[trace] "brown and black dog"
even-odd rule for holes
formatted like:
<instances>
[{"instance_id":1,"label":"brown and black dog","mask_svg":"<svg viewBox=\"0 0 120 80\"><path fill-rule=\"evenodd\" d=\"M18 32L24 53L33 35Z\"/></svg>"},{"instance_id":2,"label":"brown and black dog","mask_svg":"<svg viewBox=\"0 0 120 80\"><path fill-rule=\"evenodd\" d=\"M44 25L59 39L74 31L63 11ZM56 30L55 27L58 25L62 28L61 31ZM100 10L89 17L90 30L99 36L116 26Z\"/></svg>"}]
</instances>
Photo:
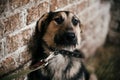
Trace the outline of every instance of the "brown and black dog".
<instances>
[{"instance_id":1,"label":"brown and black dog","mask_svg":"<svg viewBox=\"0 0 120 80\"><path fill-rule=\"evenodd\" d=\"M33 36L30 41L29 50L32 54L32 62L31 66L35 64L41 60L42 59L44 59L50 55L52 51L54 53L55 50L58 50L58 54L54 56L54 58L50 60L48 65L47 66L43 68L33 72L28 75L28 80L89 80L89 74L85 68L82 62L83 54L78 50L81 42L81 29L82 25L81 25L80 21L77 16L72 13L68 11L60 11L56 12L50 12L43 15L38 21L36 25L35 32Z\"/></svg>"}]
</instances>

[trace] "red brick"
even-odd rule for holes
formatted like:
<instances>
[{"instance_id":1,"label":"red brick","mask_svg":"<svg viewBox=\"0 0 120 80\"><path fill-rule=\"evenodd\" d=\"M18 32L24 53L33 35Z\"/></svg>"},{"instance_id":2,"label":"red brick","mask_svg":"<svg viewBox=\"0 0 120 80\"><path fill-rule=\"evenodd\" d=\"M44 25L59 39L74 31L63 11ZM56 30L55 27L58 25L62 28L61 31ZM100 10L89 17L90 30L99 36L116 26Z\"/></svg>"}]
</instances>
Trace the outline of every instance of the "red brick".
<instances>
[{"instance_id":1,"label":"red brick","mask_svg":"<svg viewBox=\"0 0 120 80\"><path fill-rule=\"evenodd\" d=\"M38 4L40 15L39 13L39 17L43 15L45 13L49 11L49 3L47 2L45 2L43 3L39 5Z\"/></svg>"},{"instance_id":2,"label":"red brick","mask_svg":"<svg viewBox=\"0 0 120 80\"><path fill-rule=\"evenodd\" d=\"M24 65L24 63L25 65L24 68L28 67L28 64L25 64L27 62L30 60L31 56L26 49L25 51L24 51L20 53L15 54L8 57L1 62L0 63L0 76L2 76L4 74L14 70L20 66Z\"/></svg>"},{"instance_id":3,"label":"red brick","mask_svg":"<svg viewBox=\"0 0 120 80\"><path fill-rule=\"evenodd\" d=\"M32 7L32 8L28 10L27 20L27 24L29 24L37 19L38 19L39 11L38 13L38 8L36 7Z\"/></svg>"},{"instance_id":4,"label":"red brick","mask_svg":"<svg viewBox=\"0 0 120 80\"><path fill-rule=\"evenodd\" d=\"M75 7L72 6L65 9L66 10L70 11L76 14L76 5L73 6Z\"/></svg>"},{"instance_id":5,"label":"red brick","mask_svg":"<svg viewBox=\"0 0 120 80\"><path fill-rule=\"evenodd\" d=\"M32 34L31 29L27 29L29 30L26 30L21 33L22 37L23 46L24 44L25 46L28 42Z\"/></svg>"},{"instance_id":6,"label":"red brick","mask_svg":"<svg viewBox=\"0 0 120 80\"><path fill-rule=\"evenodd\" d=\"M3 63L0 63L1 64L0 69L0 75L2 75L10 71L15 69L16 67L15 66L15 62L13 58L11 57L10 57L6 58L6 59L1 62Z\"/></svg>"},{"instance_id":7,"label":"red brick","mask_svg":"<svg viewBox=\"0 0 120 80\"><path fill-rule=\"evenodd\" d=\"M66 0L51 0L50 9L50 11L53 11L60 8L65 7L68 3L68 1Z\"/></svg>"},{"instance_id":8,"label":"red brick","mask_svg":"<svg viewBox=\"0 0 120 80\"><path fill-rule=\"evenodd\" d=\"M31 58L31 54L26 50L24 51L20 54L22 59L20 62L23 63L29 61Z\"/></svg>"},{"instance_id":9,"label":"red brick","mask_svg":"<svg viewBox=\"0 0 120 80\"><path fill-rule=\"evenodd\" d=\"M5 29L5 33L8 33L20 28L20 22L21 24L20 18L20 14L18 13L16 14L11 16L4 20L3 19Z\"/></svg>"},{"instance_id":10,"label":"red brick","mask_svg":"<svg viewBox=\"0 0 120 80\"><path fill-rule=\"evenodd\" d=\"M20 52L16 53L18 54L13 54L16 55L14 58L17 63L17 66L20 66L25 63L29 61L31 57L31 55L25 47L24 51Z\"/></svg>"},{"instance_id":11,"label":"red brick","mask_svg":"<svg viewBox=\"0 0 120 80\"><path fill-rule=\"evenodd\" d=\"M6 48L8 52L9 53L13 52L18 49L18 48L23 46L24 44L25 46L30 38L31 34L31 30L29 29L27 30L26 30L20 33L13 36L7 36L6 41Z\"/></svg>"},{"instance_id":12,"label":"red brick","mask_svg":"<svg viewBox=\"0 0 120 80\"><path fill-rule=\"evenodd\" d=\"M20 7L28 3L30 0L9 0L10 6L12 9Z\"/></svg>"},{"instance_id":13,"label":"red brick","mask_svg":"<svg viewBox=\"0 0 120 80\"><path fill-rule=\"evenodd\" d=\"M49 3L48 2L44 2L42 3L41 3L37 6L31 8L26 11L28 11L27 20L27 24L29 24L34 21L40 18L40 16L47 12L48 12L49 7Z\"/></svg>"},{"instance_id":14,"label":"red brick","mask_svg":"<svg viewBox=\"0 0 120 80\"><path fill-rule=\"evenodd\" d=\"M70 4L73 5L65 9L66 10L68 10L76 14L77 14L81 13L85 8L86 10L87 4L88 6L88 1L85 0L80 3L79 1L79 4Z\"/></svg>"},{"instance_id":15,"label":"red brick","mask_svg":"<svg viewBox=\"0 0 120 80\"><path fill-rule=\"evenodd\" d=\"M78 13L82 11L87 8L88 4L88 2L89 1L85 0L83 1L79 4L76 5L76 10L77 8L76 12Z\"/></svg>"},{"instance_id":16,"label":"red brick","mask_svg":"<svg viewBox=\"0 0 120 80\"><path fill-rule=\"evenodd\" d=\"M7 40L6 44L7 43L6 47L8 48L5 48L9 51L7 52L10 53L14 51L21 45L20 42L21 38L19 38L23 36L20 35L18 36L11 36L13 37L8 36L6 42ZM19 46L19 44L20 44L20 45Z\"/></svg>"}]
</instances>

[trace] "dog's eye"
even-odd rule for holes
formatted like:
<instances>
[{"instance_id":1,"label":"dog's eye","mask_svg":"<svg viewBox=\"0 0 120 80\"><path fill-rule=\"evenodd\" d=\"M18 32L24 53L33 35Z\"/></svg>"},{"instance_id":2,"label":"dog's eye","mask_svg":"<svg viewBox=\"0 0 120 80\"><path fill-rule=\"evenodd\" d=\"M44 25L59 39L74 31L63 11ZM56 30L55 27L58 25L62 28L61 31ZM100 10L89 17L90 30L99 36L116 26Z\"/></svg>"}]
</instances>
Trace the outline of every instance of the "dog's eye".
<instances>
[{"instance_id":1,"label":"dog's eye","mask_svg":"<svg viewBox=\"0 0 120 80\"><path fill-rule=\"evenodd\" d=\"M74 17L73 16L72 21L73 25L76 26L79 22L79 20Z\"/></svg>"},{"instance_id":2,"label":"dog's eye","mask_svg":"<svg viewBox=\"0 0 120 80\"><path fill-rule=\"evenodd\" d=\"M62 17L58 17L54 19L57 23L57 24L61 24L64 20Z\"/></svg>"}]
</instances>

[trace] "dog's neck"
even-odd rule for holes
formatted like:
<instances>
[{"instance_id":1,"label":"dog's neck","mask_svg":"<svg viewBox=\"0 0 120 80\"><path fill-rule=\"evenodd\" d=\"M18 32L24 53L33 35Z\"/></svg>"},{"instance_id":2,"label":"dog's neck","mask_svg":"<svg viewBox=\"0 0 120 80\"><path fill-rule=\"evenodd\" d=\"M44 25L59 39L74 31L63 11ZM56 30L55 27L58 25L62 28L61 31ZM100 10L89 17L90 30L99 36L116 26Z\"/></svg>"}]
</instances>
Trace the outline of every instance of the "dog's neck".
<instances>
[{"instance_id":1,"label":"dog's neck","mask_svg":"<svg viewBox=\"0 0 120 80\"><path fill-rule=\"evenodd\" d=\"M69 56L79 58L84 58L84 56L82 52L76 49L72 48L68 48L60 49L52 47L50 47L46 44L43 45L44 50L44 54L45 52L48 56L52 53L50 52L54 52L56 54L68 55Z\"/></svg>"}]
</instances>

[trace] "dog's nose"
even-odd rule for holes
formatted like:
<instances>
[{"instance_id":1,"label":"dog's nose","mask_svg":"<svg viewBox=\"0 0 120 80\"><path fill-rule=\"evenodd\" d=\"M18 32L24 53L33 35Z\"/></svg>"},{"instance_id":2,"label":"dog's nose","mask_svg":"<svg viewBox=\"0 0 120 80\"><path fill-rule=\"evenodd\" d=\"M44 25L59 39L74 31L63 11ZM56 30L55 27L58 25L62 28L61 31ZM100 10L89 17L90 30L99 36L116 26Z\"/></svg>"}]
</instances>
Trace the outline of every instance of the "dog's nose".
<instances>
[{"instance_id":1,"label":"dog's nose","mask_svg":"<svg viewBox=\"0 0 120 80\"><path fill-rule=\"evenodd\" d=\"M66 38L70 40L74 40L75 38L75 33L71 32L67 32L66 34Z\"/></svg>"}]
</instances>

